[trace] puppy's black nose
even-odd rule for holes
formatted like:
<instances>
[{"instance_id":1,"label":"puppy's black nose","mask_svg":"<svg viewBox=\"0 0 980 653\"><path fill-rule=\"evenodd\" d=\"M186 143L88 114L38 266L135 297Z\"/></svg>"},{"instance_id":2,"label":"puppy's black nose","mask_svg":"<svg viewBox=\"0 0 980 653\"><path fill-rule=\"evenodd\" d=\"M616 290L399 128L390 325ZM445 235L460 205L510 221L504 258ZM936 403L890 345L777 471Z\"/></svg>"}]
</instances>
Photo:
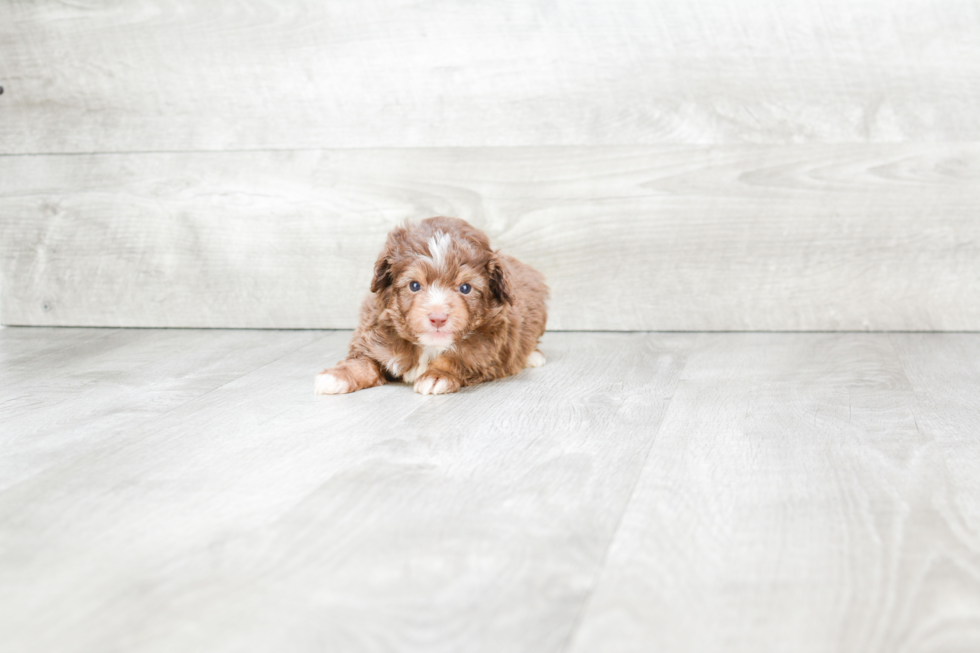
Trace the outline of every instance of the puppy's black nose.
<instances>
[{"instance_id":1,"label":"puppy's black nose","mask_svg":"<svg viewBox=\"0 0 980 653\"><path fill-rule=\"evenodd\" d=\"M447 321L447 316L443 314L430 314L428 317L430 323L434 328L438 329L445 325Z\"/></svg>"}]
</instances>

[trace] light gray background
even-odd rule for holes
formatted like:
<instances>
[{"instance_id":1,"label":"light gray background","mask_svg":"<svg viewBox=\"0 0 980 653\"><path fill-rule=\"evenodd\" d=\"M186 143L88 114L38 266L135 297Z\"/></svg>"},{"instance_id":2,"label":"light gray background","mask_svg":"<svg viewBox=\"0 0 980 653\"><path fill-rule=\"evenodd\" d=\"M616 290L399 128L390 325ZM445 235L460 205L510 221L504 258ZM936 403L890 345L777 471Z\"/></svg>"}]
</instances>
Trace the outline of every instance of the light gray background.
<instances>
[{"instance_id":1,"label":"light gray background","mask_svg":"<svg viewBox=\"0 0 980 653\"><path fill-rule=\"evenodd\" d=\"M486 229L497 244L545 271L554 289L551 329L977 329L980 189L980 4L955 0L562 2L81 0L0 4L0 251L4 322L19 324L349 327L384 233L405 216L460 214ZM4 651L406 651L567 653L601 651L926 653L980 650L980 333L546 333L540 344L548 365L448 396L422 397L400 383L333 398L313 395L313 375L346 355L349 331L5 328L0 333L0 628Z\"/></svg>"},{"instance_id":2,"label":"light gray background","mask_svg":"<svg viewBox=\"0 0 980 653\"><path fill-rule=\"evenodd\" d=\"M554 289L550 328L627 330L836 329L962 330L980 328L980 9L974 0L830 0L493 2L219 2L137 0L125 3L3 3L0 10L4 95L0 96L0 230L5 324L117 326L351 327L384 233L404 217L459 215L486 230L496 245L543 270Z\"/></svg>"}]
</instances>

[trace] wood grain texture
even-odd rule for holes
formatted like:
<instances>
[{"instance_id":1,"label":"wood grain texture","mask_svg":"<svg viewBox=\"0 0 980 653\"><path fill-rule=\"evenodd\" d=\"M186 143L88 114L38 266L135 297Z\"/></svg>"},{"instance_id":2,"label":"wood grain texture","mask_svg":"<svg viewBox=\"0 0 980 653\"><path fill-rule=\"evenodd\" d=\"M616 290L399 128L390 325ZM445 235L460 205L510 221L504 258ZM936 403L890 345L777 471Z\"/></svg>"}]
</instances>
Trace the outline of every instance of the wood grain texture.
<instances>
[{"instance_id":1,"label":"wood grain texture","mask_svg":"<svg viewBox=\"0 0 980 653\"><path fill-rule=\"evenodd\" d=\"M943 456L951 485L948 499L954 508L949 513L960 539L980 548L980 438L980 347L980 339L973 334L938 334L930 338L917 338L911 334L892 334L890 338L896 349L915 394L914 410L919 428L935 440ZM975 555L972 566L963 565L961 576L964 585L980 576L980 563ZM960 610L965 614L980 613L980 593L975 593L968 602L965 596ZM974 624L974 640L980 647L980 625ZM943 642L944 647L953 648L950 644Z\"/></svg>"},{"instance_id":2,"label":"wood grain texture","mask_svg":"<svg viewBox=\"0 0 980 653\"><path fill-rule=\"evenodd\" d=\"M206 336L187 330L33 329L8 329L0 336L0 387L5 388L0 405L0 421L3 425L1 490L75 457L80 452L111 451L128 443L133 431L182 405L319 338L315 331L277 332L273 335L246 331L213 331ZM35 343L47 343L46 347L30 346Z\"/></svg>"},{"instance_id":3,"label":"wood grain texture","mask_svg":"<svg viewBox=\"0 0 980 653\"><path fill-rule=\"evenodd\" d=\"M0 331L1 481L29 469L17 482L0 487L0 628L5 650L31 652L273 651L696 651L865 652L974 651L980 643L980 496L977 486L980 334L546 334L547 366L450 396L422 398L401 384L340 397L313 396L312 375L344 354L350 332L252 332L6 328ZM18 456L39 444L6 427L29 421L57 426L44 443L55 457ZM62 376L79 397L53 404L50 379ZM34 392L44 401L11 409L6 399ZM185 399L164 407L161 386ZM120 429L118 419L147 410Z\"/></svg>"},{"instance_id":4,"label":"wood grain texture","mask_svg":"<svg viewBox=\"0 0 980 653\"><path fill-rule=\"evenodd\" d=\"M689 360L588 605L581 617L570 651L853 651L857 652L970 651L980 646L980 540L974 521L979 496L952 476L939 439L945 435L977 454L972 418L963 412L949 414L953 427L922 428L914 392L887 334L722 334L706 336ZM952 355L936 366L977 386L977 365ZM941 336L917 334L904 337L929 349ZM944 391L944 384L918 378L927 396ZM976 354L977 335L962 336Z\"/></svg>"},{"instance_id":5,"label":"wood grain texture","mask_svg":"<svg viewBox=\"0 0 980 653\"><path fill-rule=\"evenodd\" d=\"M237 0L211 4L192 0L134 0L130 2L7 2L0 4L0 43L4 43L0 83L0 153L210 150L269 148L597 145L682 143L980 141L980 12L973 0L761 0L708 2L619 0L613 5L595 0L476 3L391 0L336 2Z\"/></svg>"},{"instance_id":6,"label":"wood grain texture","mask_svg":"<svg viewBox=\"0 0 980 653\"><path fill-rule=\"evenodd\" d=\"M6 647L20 652L195 651L558 651L567 640L696 337L688 334L546 334L542 348L550 360L544 367L448 396L422 397L401 383L338 397L313 396L313 375L344 353L350 332L324 334L314 342L209 392L191 379L187 387L201 395L130 429L125 446L110 450L99 442L64 459L0 493L0 627ZM109 392L91 395L107 419L130 408L132 398ZM199 345L173 355L190 362L206 344L225 335L202 330ZM135 359L131 376L152 402L153 383L137 381L143 364ZM112 386L114 374L92 366L92 384ZM285 336L265 331L250 336L268 347ZM49 361L34 368L39 382L53 373ZM169 332L147 332L163 346ZM41 407L34 416L45 422L51 408ZM97 433L98 421L84 426Z\"/></svg>"},{"instance_id":7,"label":"wood grain texture","mask_svg":"<svg viewBox=\"0 0 980 653\"><path fill-rule=\"evenodd\" d=\"M32 325L351 328L386 231L402 219L442 214L465 218L487 231L495 245L543 271L552 289L550 329L656 330L980 330L980 147L976 143L773 146L351 150L0 157L0 224L4 323Z\"/></svg>"}]
</instances>

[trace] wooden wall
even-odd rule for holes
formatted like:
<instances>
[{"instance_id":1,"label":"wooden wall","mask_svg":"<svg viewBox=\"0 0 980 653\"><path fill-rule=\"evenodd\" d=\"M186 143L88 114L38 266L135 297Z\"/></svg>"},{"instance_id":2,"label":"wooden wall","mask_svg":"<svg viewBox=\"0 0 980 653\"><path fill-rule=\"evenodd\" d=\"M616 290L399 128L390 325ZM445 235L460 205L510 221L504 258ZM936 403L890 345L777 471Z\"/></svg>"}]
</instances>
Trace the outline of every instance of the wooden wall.
<instances>
[{"instance_id":1,"label":"wooden wall","mask_svg":"<svg viewBox=\"0 0 980 653\"><path fill-rule=\"evenodd\" d=\"M40 1L0 3L0 197L1 321L6 324L146 326L351 327L385 231L403 218L457 214L485 229L497 245L543 270L553 289L551 328L633 330L841 329L980 330L980 6L974 0L602 0L486 2L370 0L365 2L138 0L117 3Z\"/></svg>"}]
</instances>

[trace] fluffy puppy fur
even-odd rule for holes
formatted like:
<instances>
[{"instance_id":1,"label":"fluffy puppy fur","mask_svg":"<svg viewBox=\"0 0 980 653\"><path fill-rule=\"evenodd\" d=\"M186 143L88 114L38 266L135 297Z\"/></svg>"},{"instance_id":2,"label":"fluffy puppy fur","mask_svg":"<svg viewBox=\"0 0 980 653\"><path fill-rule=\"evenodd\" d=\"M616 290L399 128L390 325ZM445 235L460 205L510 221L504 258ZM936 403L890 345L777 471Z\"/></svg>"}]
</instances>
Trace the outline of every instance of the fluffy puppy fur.
<instances>
[{"instance_id":1,"label":"fluffy puppy fur","mask_svg":"<svg viewBox=\"0 0 980 653\"><path fill-rule=\"evenodd\" d=\"M377 261L369 294L362 304L359 325L350 345L348 358L315 377L316 394L341 394L400 380L414 384L415 391L424 394L454 393L461 387L513 375L525 368L543 365L545 359L536 346L545 329L548 291L541 274L514 258L491 249L488 236L462 219L438 217L392 229Z\"/></svg>"}]
</instances>

